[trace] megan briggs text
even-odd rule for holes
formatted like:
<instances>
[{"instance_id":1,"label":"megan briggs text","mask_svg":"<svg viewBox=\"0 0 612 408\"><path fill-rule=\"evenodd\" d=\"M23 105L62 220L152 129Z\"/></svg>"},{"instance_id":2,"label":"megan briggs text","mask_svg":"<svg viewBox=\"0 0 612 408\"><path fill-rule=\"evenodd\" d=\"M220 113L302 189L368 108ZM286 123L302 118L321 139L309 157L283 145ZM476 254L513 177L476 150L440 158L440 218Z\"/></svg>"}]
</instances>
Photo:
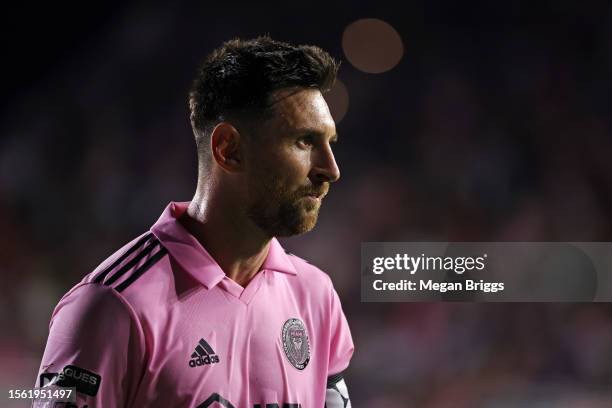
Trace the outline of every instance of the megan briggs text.
<instances>
[{"instance_id":1,"label":"megan briggs text","mask_svg":"<svg viewBox=\"0 0 612 408\"><path fill-rule=\"evenodd\" d=\"M439 292L458 291L478 291L492 293L504 290L504 283L500 282L486 282L482 280L476 281L468 279L462 282L435 282L432 280L418 280L418 285L415 281L403 279L395 282L384 282L381 280L373 280L373 286L374 290L381 291L435 291Z\"/></svg>"}]
</instances>

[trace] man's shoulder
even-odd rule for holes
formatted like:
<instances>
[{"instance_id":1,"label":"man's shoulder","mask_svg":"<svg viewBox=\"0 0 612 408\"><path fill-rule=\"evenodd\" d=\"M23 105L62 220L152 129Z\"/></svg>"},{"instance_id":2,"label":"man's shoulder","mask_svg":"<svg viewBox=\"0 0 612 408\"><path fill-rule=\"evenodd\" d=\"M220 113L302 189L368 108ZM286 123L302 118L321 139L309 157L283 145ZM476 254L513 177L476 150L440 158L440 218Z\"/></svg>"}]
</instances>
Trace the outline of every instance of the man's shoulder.
<instances>
[{"instance_id":1,"label":"man's shoulder","mask_svg":"<svg viewBox=\"0 0 612 408\"><path fill-rule=\"evenodd\" d=\"M83 328L82 332L92 331L92 322L97 322L104 327L104 322L114 322L118 324L123 321L134 321L138 320L135 312L127 300L113 289L109 287L92 282L81 281L64 294L54 309L51 320L51 324L56 324L59 317L61 317L60 321L64 324L68 324L78 333L79 328Z\"/></svg>"},{"instance_id":2,"label":"man's shoulder","mask_svg":"<svg viewBox=\"0 0 612 408\"><path fill-rule=\"evenodd\" d=\"M121 247L108 257L91 272L84 276L80 283L70 290L74 291L77 287L87 285L91 286L91 290L117 297L131 306L135 303L140 304L142 299L151 298L143 295L147 290L151 280L165 279L172 274L158 273L160 268L164 268L169 264L163 261L168 252L152 232L148 231L133 239Z\"/></svg>"}]
</instances>

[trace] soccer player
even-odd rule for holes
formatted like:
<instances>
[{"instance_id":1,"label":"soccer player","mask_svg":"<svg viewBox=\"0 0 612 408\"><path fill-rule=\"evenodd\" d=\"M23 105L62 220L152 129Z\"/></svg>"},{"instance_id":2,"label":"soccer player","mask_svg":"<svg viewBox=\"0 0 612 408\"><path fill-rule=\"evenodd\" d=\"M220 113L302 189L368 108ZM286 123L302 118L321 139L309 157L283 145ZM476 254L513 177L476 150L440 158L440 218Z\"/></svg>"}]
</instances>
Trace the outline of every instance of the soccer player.
<instances>
[{"instance_id":1,"label":"soccer player","mask_svg":"<svg viewBox=\"0 0 612 408\"><path fill-rule=\"evenodd\" d=\"M210 54L199 68L189 95L190 117L198 153L198 184L191 202L171 202L151 229L128 243L89 274L60 300L52 315L49 336L37 379L37 386L54 385L77 388L77 407L276 407L331 408L351 406L343 376L353 353L353 341L337 294L328 275L299 257L286 253L275 237L299 234L312 230L330 185L341 177L331 148L337 137L334 122L322 95L334 82L338 65L325 51L313 46L293 45L262 37L246 41L232 39Z\"/></svg>"}]
</instances>

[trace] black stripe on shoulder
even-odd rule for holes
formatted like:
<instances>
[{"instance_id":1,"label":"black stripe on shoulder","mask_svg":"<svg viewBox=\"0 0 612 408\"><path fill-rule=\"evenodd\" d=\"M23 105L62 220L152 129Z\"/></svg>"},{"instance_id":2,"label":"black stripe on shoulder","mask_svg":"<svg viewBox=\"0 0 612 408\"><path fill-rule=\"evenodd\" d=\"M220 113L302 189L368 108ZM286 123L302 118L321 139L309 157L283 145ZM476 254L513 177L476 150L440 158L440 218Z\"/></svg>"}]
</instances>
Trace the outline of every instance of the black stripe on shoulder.
<instances>
[{"instance_id":1,"label":"black stripe on shoulder","mask_svg":"<svg viewBox=\"0 0 612 408\"><path fill-rule=\"evenodd\" d=\"M339 382L343 379L343 374L342 372L337 374L329 376L327 380L327 387L328 389L333 387Z\"/></svg>"},{"instance_id":2,"label":"black stripe on shoulder","mask_svg":"<svg viewBox=\"0 0 612 408\"><path fill-rule=\"evenodd\" d=\"M122 276L131 269L146 256L153 251L155 247L159 245L159 241L155 238L153 238L139 253L122 267L118 270L108 279L104 281L104 285L110 286L115 282Z\"/></svg>"},{"instance_id":3,"label":"black stripe on shoulder","mask_svg":"<svg viewBox=\"0 0 612 408\"><path fill-rule=\"evenodd\" d=\"M99 283L103 281L108 274L110 272L116 268L120 264L135 251L143 245L153 234L149 232L140 239L121 256L114 262L98 275L94 280L95 283Z\"/></svg>"},{"instance_id":4,"label":"black stripe on shoulder","mask_svg":"<svg viewBox=\"0 0 612 408\"><path fill-rule=\"evenodd\" d=\"M124 281L115 288L119 292L123 291L126 288L136 280L149 269L158 261L168 252L163 246L157 253L150 258L142 265L130 276Z\"/></svg>"}]
</instances>

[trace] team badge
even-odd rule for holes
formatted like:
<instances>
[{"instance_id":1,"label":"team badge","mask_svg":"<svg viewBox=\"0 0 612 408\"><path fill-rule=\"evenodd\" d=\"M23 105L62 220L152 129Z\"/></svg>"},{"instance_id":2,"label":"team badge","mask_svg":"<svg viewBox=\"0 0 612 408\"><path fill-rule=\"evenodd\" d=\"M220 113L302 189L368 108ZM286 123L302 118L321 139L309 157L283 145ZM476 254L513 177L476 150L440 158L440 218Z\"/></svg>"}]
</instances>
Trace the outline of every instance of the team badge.
<instances>
[{"instance_id":1,"label":"team badge","mask_svg":"<svg viewBox=\"0 0 612 408\"><path fill-rule=\"evenodd\" d=\"M292 365L299 370L303 370L307 366L310 359L310 349L308 335L305 327L302 321L295 318L291 318L284 323L281 336L284 351L287 358Z\"/></svg>"}]
</instances>

